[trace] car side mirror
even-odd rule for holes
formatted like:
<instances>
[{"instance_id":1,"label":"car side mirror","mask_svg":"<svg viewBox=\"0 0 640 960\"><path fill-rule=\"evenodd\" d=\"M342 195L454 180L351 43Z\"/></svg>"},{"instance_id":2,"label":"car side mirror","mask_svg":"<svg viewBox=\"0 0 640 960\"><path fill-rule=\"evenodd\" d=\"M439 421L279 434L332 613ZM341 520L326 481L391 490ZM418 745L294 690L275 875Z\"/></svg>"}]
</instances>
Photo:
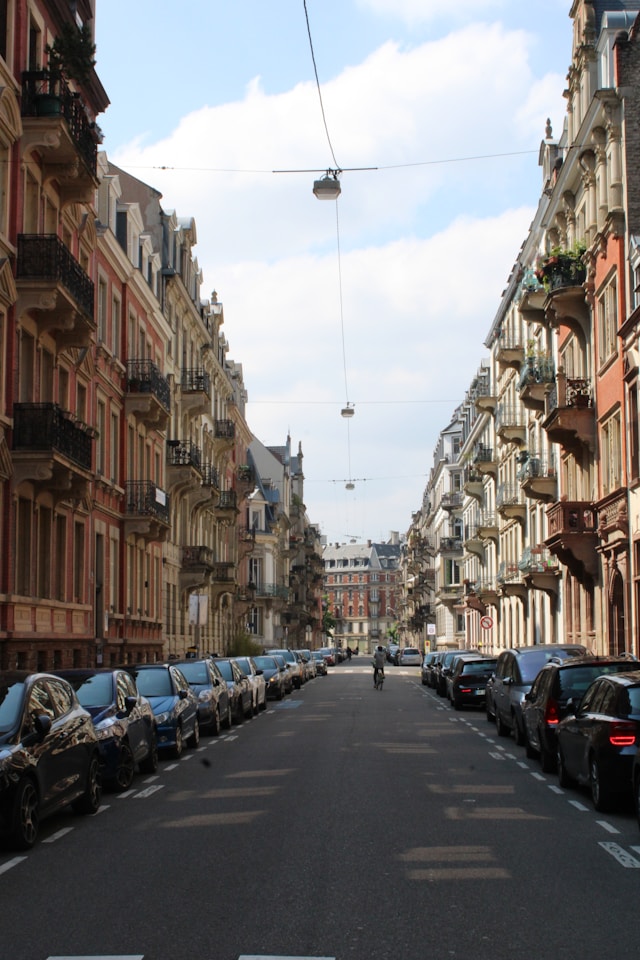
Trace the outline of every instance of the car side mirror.
<instances>
[{"instance_id":1,"label":"car side mirror","mask_svg":"<svg viewBox=\"0 0 640 960\"><path fill-rule=\"evenodd\" d=\"M262 669L258 669L257 671L256 669L256 675L258 676L262 676L264 672Z\"/></svg>"},{"instance_id":2,"label":"car side mirror","mask_svg":"<svg viewBox=\"0 0 640 960\"><path fill-rule=\"evenodd\" d=\"M51 719L48 715L44 714L35 716L33 721L34 729L24 736L22 743L24 747L28 747L43 741L51 729L52 723Z\"/></svg>"},{"instance_id":3,"label":"car side mirror","mask_svg":"<svg viewBox=\"0 0 640 960\"><path fill-rule=\"evenodd\" d=\"M137 698L133 696L127 696L125 699L125 715L129 716L137 704Z\"/></svg>"},{"instance_id":4,"label":"car side mirror","mask_svg":"<svg viewBox=\"0 0 640 960\"><path fill-rule=\"evenodd\" d=\"M189 693L185 690L181 689L178 695L180 700L181 699L186 699Z\"/></svg>"}]
</instances>

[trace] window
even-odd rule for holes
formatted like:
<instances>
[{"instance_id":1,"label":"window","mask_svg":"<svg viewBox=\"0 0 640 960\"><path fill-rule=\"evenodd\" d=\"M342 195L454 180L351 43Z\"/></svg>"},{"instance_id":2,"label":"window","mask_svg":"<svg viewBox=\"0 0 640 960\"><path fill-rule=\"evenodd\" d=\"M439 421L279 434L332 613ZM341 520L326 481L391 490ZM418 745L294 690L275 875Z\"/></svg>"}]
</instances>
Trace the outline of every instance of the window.
<instances>
[{"instance_id":1,"label":"window","mask_svg":"<svg viewBox=\"0 0 640 960\"><path fill-rule=\"evenodd\" d=\"M75 523L74 528L74 555L73 578L73 598L75 603L82 603L84 600L84 580L85 558L84 554L85 538L85 532L84 523Z\"/></svg>"},{"instance_id":2,"label":"window","mask_svg":"<svg viewBox=\"0 0 640 960\"><path fill-rule=\"evenodd\" d=\"M111 335L110 348L114 356L119 356L120 350L121 307L121 303L119 298L115 294L112 298Z\"/></svg>"},{"instance_id":3,"label":"window","mask_svg":"<svg viewBox=\"0 0 640 960\"><path fill-rule=\"evenodd\" d=\"M97 336L99 341L104 343L107 339L107 300L108 292L107 283L105 279L101 277L98 279L97 300Z\"/></svg>"},{"instance_id":4,"label":"window","mask_svg":"<svg viewBox=\"0 0 640 960\"><path fill-rule=\"evenodd\" d=\"M119 418L117 413L111 413L111 429L109 447L109 451L110 461L108 474L112 483L117 484L119 481L119 460L118 456L119 446Z\"/></svg>"},{"instance_id":5,"label":"window","mask_svg":"<svg viewBox=\"0 0 640 960\"><path fill-rule=\"evenodd\" d=\"M38 553L37 576L37 596L41 598L49 598L51 594L52 542L52 510L41 506L38 513L38 542L37 547Z\"/></svg>"},{"instance_id":6,"label":"window","mask_svg":"<svg viewBox=\"0 0 640 960\"><path fill-rule=\"evenodd\" d=\"M119 565L118 561L119 555L119 542L117 537L111 536L109 543L109 599L110 611L113 613L119 609L119 596L118 592L119 574Z\"/></svg>"},{"instance_id":7,"label":"window","mask_svg":"<svg viewBox=\"0 0 640 960\"><path fill-rule=\"evenodd\" d=\"M636 480L640 475L640 438L638 416L639 416L638 401L638 384L636 380L629 386L628 399L629 439L629 458L630 480Z\"/></svg>"},{"instance_id":8,"label":"window","mask_svg":"<svg viewBox=\"0 0 640 960\"><path fill-rule=\"evenodd\" d=\"M55 522L55 563L53 567L53 597L60 602L66 599L66 569L67 547L67 534L66 517L63 515L57 515Z\"/></svg>"},{"instance_id":9,"label":"window","mask_svg":"<svg viewBox=\"0 0 640 960\"><path fill-rule=\"evenodd\" d=\"M621 449L621 431L620 416L619 411L603 424L601 432L602 476L602 488L603 495L607 495L620 487L622 474L621 464L622 460Z\"/></svg>"},{"instance_id":10,"label":"window","mask_svg":"<svg viewBox=\"0 0 640 960\"><path fill-rule=\"evenodd\" d=\"M617 352L617 284L615 276L604 290L598 299L597 306L599 361L601 365Z\"/></svg>"},{"instance_id":11,"label":"window","mask_svg":"<svg viewBox=\"0 0 640 960\"><path fill-rule=\"evenodd\" d=\"M17 508L18 514L16 528L16 592L24 596L31 594L31 519L33 515L33 505L31 501L20 497Z\"/></svg>"},{"instance_id":12,"label":"window","mask_svg":"<svg viewBox=\"0 0 640 960\"><path fill-rule=\"evenodd\" d=\"M96 444L96 471L99 476L104 476L105 470L106 440L106 406L104 401L98 399L97 406L97 411L96 424L98 432L98 436Z\"/></svg>"}]
</instances>

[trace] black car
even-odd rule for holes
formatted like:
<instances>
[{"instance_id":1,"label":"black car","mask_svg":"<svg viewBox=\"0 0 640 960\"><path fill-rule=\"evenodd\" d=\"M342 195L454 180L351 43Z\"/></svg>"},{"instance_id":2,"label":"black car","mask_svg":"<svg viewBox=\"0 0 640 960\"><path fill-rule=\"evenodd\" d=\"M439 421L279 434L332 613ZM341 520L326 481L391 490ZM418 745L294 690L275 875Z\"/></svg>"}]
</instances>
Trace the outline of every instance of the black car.
<instances>
[{"instance_id":1,"label":"black car","mask_svg":"<svg viewBox=\"0 0 640 960\"><path fill-rule=\"evenodd\" d=\"M128 790L134 778L136 766L144 773L154 773L158 766L158 749L155 719L150 703L139 692L131 675L123 669L78 668L56 672L57 676L67 680L73 688L80 703L91 715L98 739L102 765L103 782L118 792Z\"/></svg>"},{"instance_id":2,"label":"black car","mask_svg":"<svg viewBox=\"0 0 640 960\"><path fill-rule=\"evenodd\" d=\"M36 841L41 819L70 803L75 813L94 814L99 809L101 796L100 758L97 738L91 716L80 704L72 688L64 679L48 674L12 671L0 673L0 834L5 842L19 849L29 849Z\"/></svg>"},{"instance_id":3,"label":"black car","mask_svg":"<svg viewBox=\"0 0 640 960\"><path fill-rule=\"evenodd\" d=\"M459 710L463 705L476 706L484 706L487 683L495 671L497 659L477 656L473 658L465 657L459 657L456 661L450 685L450 699L454 709Z\"/></svg>"},{"instance_id":4,"label":"black car","mask_svg":"<svg viewBox=\"0 0 640 960\"><path fill-rule=\"evenodd\" d=\"M600 811L608 810L618 801L631 794L633 763L640 737L640 670L602 676L591 684L574 710L557 727L557 766L560 785L566 788L576 782L589 787L594 807Z\"/></svg>"},{"instance_id":5,"label":"black car","mask_svg":"<svg viewBox=\"0 0 640 960\"><path fill-rule=\"evenodd\" d=\"M473 653L477 655L479 651L467 651L463 649L447 650L438 662L436 669L436 680L435 689L440 696L446 697L447 693L447 678L450 674L451 666L455 657L460 654L469 654Z\"/></svg>"},{"instance_id":6,"label":"black car","mask_svg":"<svg viewBox=\"0 0 640 960\"><path fill-rule=\"evenodd\" d=\"M486 695L486 712L488 721L494 719L499 737L512 734L519 745L524 745L524 733L522 721L521 709L525 694L529 691L540 669L553 658L564 659L573 656L585 656L588 652L585 646L576 644L541 644L531 646L512 648L501 652L498 657L495 673L487 684Z\"/></svg>"},{"instance_id":7,"label":"black car","mask_svg":"<svg viewBox=\"0 0 640 960\"><path fill-rule=\"evenodd\" d=\"M529 758L538 756L544 772L551 773L557 769L557 742L556 733L558 725L567 715L569 701L577 703L594 680L601 675L628 671L631 667L629 656L621 657L588 657L553 659L540 670L530 690L525 694L522 706L522 715L526 753Z\"/></svg>"},{"instance_id":8,"label":"black car","mask_svg":"<svg viewBox=\"0 0 640 960\"><path fill-rule=\"evenodd\" d=\"M278 664L276 658L271 655L261 655L253 658L257 668L261 670L265 679L268 699L282 700L285 694L285 678L286 670Z\"/></svg>"},{"instance_id":9,"label":"black car","mask_svg":"<svg viewBox=\"0 0 640 960\"><path fill-rule=\"evenodd\" d=\"M201 731L218 736L222 727L230 729L232 722L232 708L231 699L226 682L213 658L192 659L172 661L174 666L178 666L198 701L198 716Z\"/></svg>"},{"instance_id":10,"label":"black car","mask_svg":"<svg viewBox=\"0 0 640 960\"><path fill-rule=\"evenodd\" d=\"M216 658L215 662L226 682L231 702L232 715L234 723L239 724L253 716L253 694L250 682L247 676L243 674L236 662L230 658Z\"/></svg>"},{"instance_id":11,"label":"black car","mask_svg":"<svg viewBox=\"0 0 640 960\"><path fill-rule=\"evenodd\" d=\"M427 652L423 658L421 669L421 679L422 685L429 685L429 676L434 662L438 656L438 652Z\"/></svg>"}]
</instances>

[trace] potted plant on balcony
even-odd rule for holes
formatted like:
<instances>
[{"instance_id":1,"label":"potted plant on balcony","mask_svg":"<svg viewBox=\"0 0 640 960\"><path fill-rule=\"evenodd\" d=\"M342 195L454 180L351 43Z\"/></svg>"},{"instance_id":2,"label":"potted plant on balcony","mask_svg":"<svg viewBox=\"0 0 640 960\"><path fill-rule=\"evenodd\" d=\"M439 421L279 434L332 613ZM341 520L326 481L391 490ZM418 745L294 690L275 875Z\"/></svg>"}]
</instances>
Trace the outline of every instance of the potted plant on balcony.
<instances>
[{"instance_id":1,"label":"potted plant on balcony","mask_svg":"<svg viewBox=\"0 0 640 960\"><path fill-rule=\"evenodd\" d=\"M85 22L80 29L73 23L66 23L51 45L44 47L48 60L46 68L43 72L45 82L42 90L36 97L36 109L39 116L52 116L61 114L62 88L65 80L73 80L81 84L87 82L96 63L95 56L96 47L89 26Z\"/></svg>"},{"instance_id":2,"label":"potted plant on balcony","mask_svg":"<svg viewBox=\"0 0 640 960\"><path fill-rule=\"evenodd\" d=\"M581 285L585 281L586 269L582 258L587 246L582 242L576 242L570 249L564 249L558 246L552 248L546 256L538 258L536 272L536 276L548 292L560 287Z\"/></svg>"}]
</instances>

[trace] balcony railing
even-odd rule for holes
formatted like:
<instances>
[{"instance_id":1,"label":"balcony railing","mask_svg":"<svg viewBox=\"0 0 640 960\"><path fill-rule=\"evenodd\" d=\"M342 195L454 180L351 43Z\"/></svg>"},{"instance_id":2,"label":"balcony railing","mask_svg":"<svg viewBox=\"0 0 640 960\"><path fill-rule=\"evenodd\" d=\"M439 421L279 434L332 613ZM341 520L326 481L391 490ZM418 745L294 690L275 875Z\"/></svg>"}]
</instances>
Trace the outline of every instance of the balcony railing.
<instances>
[{"instance_id":1,"label":"balcony railing","mask_svg":"<svg viewBox=\"0 0 640 960\"><path fill-rule=\"evenodd\" d=\"M89 427L77 423L71 415L53 403L18 403L14 407L13 450L45 451L54 450L87 470L91 470L92 436Z\"/></svg>"},{"instance_id":2,"label":"balcony railing","mask_svg":"<svg viewBox=\"0 0 640 960\"><path fill-rule=\"evenodd\" d=\"M273 583L258 583L256 586L256 590L255 594L256 598L274 598L288 600L290 592L289 587Z\"/></svg>"},{"instance_id":3,"label":"balcony railing","mask_svg":"<svg viewBox=\"0 0 640 960\"><path fill-rule=\"evenodd\" d=\"M235 437L235 423L231 420L226 419L224 420L216 420L214 427L214 435L216 439L233 440Z\"/></svg>"},{"instance_id":4,"label":"balcony railing","mask_svg":"<svg viewBox=\"0 0 640 960\"><path fill-rule=\"evenodd\" d=\"M200 392L210 396L210 389L211 385L210 376L207 372L201 369L191 368L183 368L181 375L181 388L183 392Z\"/></svg>"},{"instance_id":5,"label":"balcony railing","mask_svg":"<svg viewBox=\"0 0 640 960\"><path fill-rule=\"evenodd\" d=\"M201 470L201 451L199 447L191 442L169 442L167 449L167 461L170 466L178 467L185 466L192 467L197 470Z\"/></svg>"},{"instance_id":6,"label":"balcony railing","mask_svg":"<svg viewBox=\"0 0 640 960\"><path fill-rule=\"evenodd\" d=\"M462 507L463 501L463 495L461 491L451 491L443 493L440 504L443 509L454 509Z\"/></svg>"},{"instance_id":7,"label":"balcony railing","mask_svg":"<svg viewBox=\"0 0 640 960\"><path fill-rule=\"evenodd\" d=\"M186 546L182 548L182 564L183 568L191 569L192 568L212 567L214 562L214 553L212 549L206 546Z\"/></svg>"},{"instance_id":8,"label":"balcony railing","mask_svg":"<svg viewBox=\"0 0 640 960\"><path fill-rule=\"evenodd\" d=\"M220 492L216 506L220 510L235 510L237 505L236 490L225 490Z\"/></svg>"},{"instance_id":9,"label":"balcony railing","mask_svg":"<svg viewBox=\"0 0 640 960\"><path fill-rule=\"evenodd\" d=\"M543 573L554 573L559 571L559 563L557 558L544 546L540 545L535 547L526 547L518 564L518 567L521 572L526 574Z\"/></svg>"},{"instance_id":10,"label":"balcony railing","mask_svg":"<svg viewBox=\"0 0 640 960\"><path fill-rule=\"evenodd\" d=\"M202 485L206 487L212 487L216 489L219 487L219 479L218 472L215 466L209 462L208 462L203 465L201 470L202 474Z\"/></svg>"},{"instance_id":11,"label":"balcony railing","mask_svg":"<svg viewBox=\"0 0 640 960\"><path fill-rule=\"evenodd\" d=\"M93 320L94 306L94 286L93 282L60 238L54 234L19 234L17 247L16 280L43 281L61 284L88 318Z\"/></svg>"},{"instance_id":12,"label":"balcony railing","mask_svg":"<svg viewBox=\"0 0 640 960\"><path fill-rule=\"evenodd\" d=\"M22 117L46 117L50 119L60 117L66 121L71 139L88 170L95 178L97 169L97 150L100 139L99 127L88 118L83 100L79 94L71 91L63 79L52 79L47 71L25 71L22 75L22 92L21 113Z\"/></svg>"},{"instance_id":13,"label":"balcony railing","mask_svg":"<svg viewBox=\"0 0 640 960\"><path fill-rule=\"evenodd\" d=\"M169 498L165 492L150 481L130 481L125 484L125 494L126 512L128 516L137 517L149 517L160 521L165 524L169 524Z\"/></svg>"},{"instance_id":14,"label":"balcony railing","mask_svg":"<svg viewBox=\"0 0 640 960\"><path fill-rule=\"evenodd\" d=\"M555 365L552 356L534 356L532 357L526 357L520 372L518 385L518 389L521 390L525 387L535 384L555 383Z\"/></svg>"},{"instance_id":15,"label":"balcony railing","mask_svg":"<svg viewBox=\"0 0 640 960\"><path fill-rule=\"evenodd\" d=\"M156 364L149 360L129 360L127 364L127 392L134 394L152 394L162 405L166 410L170 410L170 387L167 378L162 375Z\"/></svg>"},{"instance_id":16,"label":"balcony railing","mask_svg":"<svg viewBox=\"0 0 640 960\"><path fill-rule=\"evenodd\" d=\"M458 552L462 551L463 546L462 537L444 537L440 539L440 551L443 553Z\"/></svg>"}]
</instances>

